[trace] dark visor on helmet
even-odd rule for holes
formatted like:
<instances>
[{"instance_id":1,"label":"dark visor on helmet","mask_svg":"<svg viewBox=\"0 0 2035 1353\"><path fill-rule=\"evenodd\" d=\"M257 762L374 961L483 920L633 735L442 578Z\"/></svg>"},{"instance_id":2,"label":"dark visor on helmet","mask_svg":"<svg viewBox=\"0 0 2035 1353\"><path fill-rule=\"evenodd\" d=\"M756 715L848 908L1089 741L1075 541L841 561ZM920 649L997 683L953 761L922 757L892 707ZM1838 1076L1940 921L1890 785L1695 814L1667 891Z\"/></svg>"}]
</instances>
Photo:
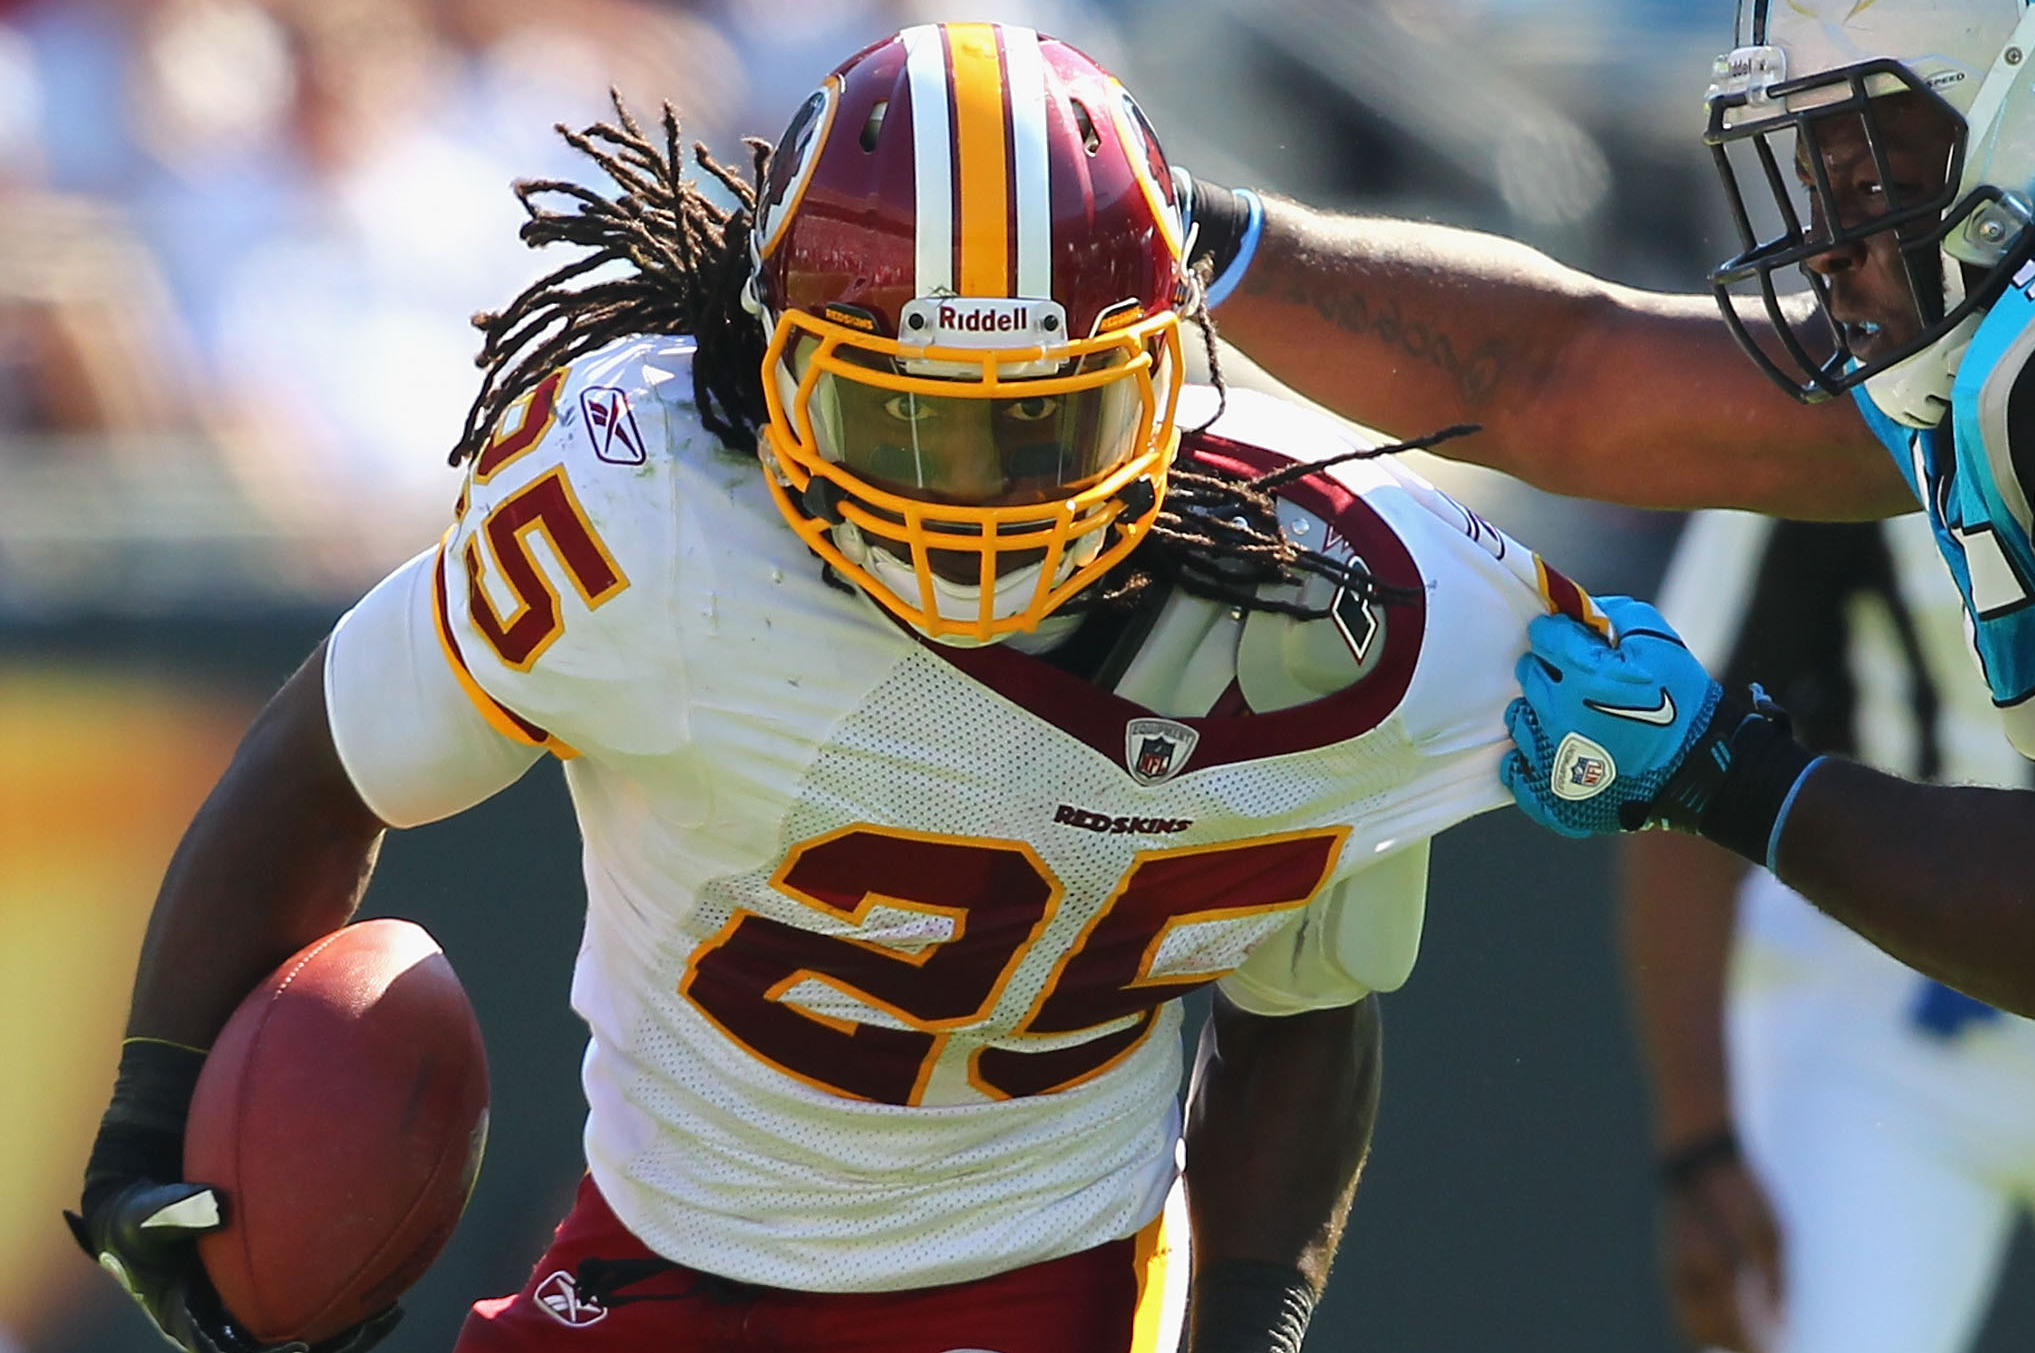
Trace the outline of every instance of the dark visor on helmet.
<instances>
[{"instance_id":1,"label":"dark visor on helmet","mask_svg":"<svg viewBox=\"0 0 2035 1353\"><path fill-rule=\"evenodd\" d=\"M1877 60L1750 89L1712 92L1705 138L1725 187L1742 250L1713 269L1710 282L1726 323L1742 349L1782 388L1806 403L1838 395L1920 351L1992 300L2035 243L2035 237L2019 242L2018 255L1946 311L1942 242L1999 193L1983 187L1954 202L1963 170L1967 125L1951 106L1898 61ZM1835 311L1829 277L1890 244L1912 310L1902 327L1913 330L1898 342L1878 341L1859 320ZM1886 113L1890 99L1914 100L1952 135L1944 161L1903 179L1892 162ZM1866 196L1832 179L1827 153L1840 140L1866 148L1876 192ZM1800 300L1804 282L1813 307Z\"/></svg>"}]
</instances>

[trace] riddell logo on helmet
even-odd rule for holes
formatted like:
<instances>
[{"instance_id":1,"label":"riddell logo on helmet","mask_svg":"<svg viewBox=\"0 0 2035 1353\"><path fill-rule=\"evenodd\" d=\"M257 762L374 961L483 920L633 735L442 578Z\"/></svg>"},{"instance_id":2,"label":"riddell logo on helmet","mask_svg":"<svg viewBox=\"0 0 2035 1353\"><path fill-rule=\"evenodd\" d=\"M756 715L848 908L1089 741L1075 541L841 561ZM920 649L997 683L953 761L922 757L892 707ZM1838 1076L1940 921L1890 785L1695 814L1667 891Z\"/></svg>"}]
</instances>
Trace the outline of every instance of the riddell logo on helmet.
<instances>
[{"instance_id":1,"label":"riddell logo on helmet","mask_svg":"<svg viewBox=\"0 0 2035 1353\"><path fill-rule=\"evenodd\" d=\"M1065 310L1058 303L1045 299L938 296L917 298L906 303L901 312L900 340L906 343L967 347L1003 347L1066 342Z\"/></svg>"},{"instance_id":2,"label":"riddell logo on helmet","mask_svg":"<svg viewBox=\"0 0 2035 1353\"><path fill-rule=\"evenodd\" d=\"M982 307L965 307L953 304L941 304L938 309L937 326L944 331L1003 333L1024 331L1030 329L1030 317L1025 307L1010 311Z\"/></svg>"}]
</instances>

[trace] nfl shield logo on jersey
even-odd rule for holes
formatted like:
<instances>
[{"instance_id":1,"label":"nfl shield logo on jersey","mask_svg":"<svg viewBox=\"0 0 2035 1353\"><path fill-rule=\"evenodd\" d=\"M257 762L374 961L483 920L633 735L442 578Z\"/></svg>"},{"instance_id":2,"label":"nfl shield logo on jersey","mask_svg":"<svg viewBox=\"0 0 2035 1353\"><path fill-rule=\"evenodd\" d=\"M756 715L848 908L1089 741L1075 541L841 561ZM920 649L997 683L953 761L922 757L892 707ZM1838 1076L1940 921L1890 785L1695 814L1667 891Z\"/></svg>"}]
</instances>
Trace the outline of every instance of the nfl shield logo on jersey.
<instances>
[{"instance_id":1,"label":"nfl shield logo on jersey","mask_svg":"<svg viewBox=\"0 0 2035 1353\"><path fill-rule=\"evenodd\" d=\"M599 459L613 464L642 465L646 459L644 443L625 392L617 387L593 386L582 391L579 401L584 418L586 432Z\"/></svg>"},{"instance_id":2,"label":"nfl shield logo on jersey","mask_svg":"<svg viewBox=\"0 0 2035 1353\"><path fill-rule=\"evenodd\" d=\"M1171 779L1183 769L1198 742L1199 735L1196 730L1173 720L1161 718L1141 718L1129 721L1126 726L1125 763L1133 778L1141 785L1155 785Z\"/></svg>"}]
</instances>

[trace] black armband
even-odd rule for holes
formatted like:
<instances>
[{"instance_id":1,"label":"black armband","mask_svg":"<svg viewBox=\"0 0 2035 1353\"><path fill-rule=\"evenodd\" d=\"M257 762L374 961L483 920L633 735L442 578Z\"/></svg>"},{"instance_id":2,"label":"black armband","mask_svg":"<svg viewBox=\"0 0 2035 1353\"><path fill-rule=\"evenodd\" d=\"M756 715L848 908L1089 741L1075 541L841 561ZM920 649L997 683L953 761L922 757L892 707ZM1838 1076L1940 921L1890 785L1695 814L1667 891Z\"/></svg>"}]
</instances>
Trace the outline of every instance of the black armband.
<instances>
[{"instance_id":1,"label":"black armband","mask_svg":"<svg viewBox=\"0 0 2035 1353\"><path fill-rule=\"evenodd\" d=\"M1788 716L1755 685L1749 698L1725 691L1709 724L1655 798L1644 806L1626 805L1643 820L1630 826L1659 825L1703 836L1763 868L1771 868L1771 854L1778 825L1804 775L1819 758L1795 741Z\"/></svg>"},{"instance_id":2,"label":"black armband","mask_svg":"<svg viewBox=\"0 0 2035 1353\"><path fill-rule=\"evenodd\" d=\"M1208 260L1206 303L1212 308L1219 304L1236 288L1254 256L1265 219L1263 201L1252 189L1235 190L1196 179L1187 170L1174 167L1177 192L1186 210L1192 240L1189 266Z\"/></svg>"},{"instance_id":3,"label":"black armband","mask_svg":"<svg viewBox=\"0 0 2035 1353\"><path fill-rule=\"evenodd\" d=\"M1737 1161L1741 1158L1741 1146L1735 1131L1728 1126L1662 1155L1656 1164L1656 1177L1663 1188L1673 1192L1682 1192L1716 1166Z\"/></svg>"},{"instance_id":4,"label":"black armband","mask_svg":"<svg viewBox=\"0 0 2035 1353\"><path fill-rule=\"evenodd\" d=\"M206 1055L203 1051L153 1039L129 1039L123 1047L112 1100L103 1117L86 1170L82 1211L89 1216L100 1196L139 1177L167 1183L181 1180L184 1129L192 1096Z\"/></svg>"},{"instance_id":5,"label":"black armband","mask_svg":"<svg viewBox=\"0 0 2035 1353\"><path fill-rule=\"evenodd\" d=\"M1211 258L1213 276L1221 276L1235 259L1243 244L1253 215L1248 199L1234 190L1197 178L1192 181L1192 221L1196 229L1193 262L1203 257Z\"/></svg>"},{"instance_id":6,"label":"black armband","mask_svg":"<svg viewBox=\"0 0 2035 1353\"><path fill-rule=\"evenodd\" d=\"M1317 1296L1311 1284L1295 1266L1268 1261L1226 1260L1204 1268L1195 1276L1189 1319L1190 1337L1186 1346L1193 1353L1299 1353Z\"/></svg>"}]
</instances>

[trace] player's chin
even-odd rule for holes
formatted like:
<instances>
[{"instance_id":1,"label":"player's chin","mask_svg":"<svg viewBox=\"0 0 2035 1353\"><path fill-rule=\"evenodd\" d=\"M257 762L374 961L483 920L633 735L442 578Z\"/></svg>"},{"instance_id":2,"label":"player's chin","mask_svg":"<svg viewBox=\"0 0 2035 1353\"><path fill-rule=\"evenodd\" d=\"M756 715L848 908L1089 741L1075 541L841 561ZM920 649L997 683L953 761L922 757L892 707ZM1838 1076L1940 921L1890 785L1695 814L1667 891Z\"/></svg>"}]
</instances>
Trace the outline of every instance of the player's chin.
<instances>
[{"instance_id":1,"label":"player's chin","mask_svg":"<svg viewBox=\"0 0 2035 1353\"><path fill-rule=\"evenodd\" d=\"M1898 350L1912 340L1919 330L1911 323L1890 325L1877 321L1845 322L1843 329L1849 350L1862 364L1878 361Z\"/></svg>"}]
</instances>

